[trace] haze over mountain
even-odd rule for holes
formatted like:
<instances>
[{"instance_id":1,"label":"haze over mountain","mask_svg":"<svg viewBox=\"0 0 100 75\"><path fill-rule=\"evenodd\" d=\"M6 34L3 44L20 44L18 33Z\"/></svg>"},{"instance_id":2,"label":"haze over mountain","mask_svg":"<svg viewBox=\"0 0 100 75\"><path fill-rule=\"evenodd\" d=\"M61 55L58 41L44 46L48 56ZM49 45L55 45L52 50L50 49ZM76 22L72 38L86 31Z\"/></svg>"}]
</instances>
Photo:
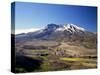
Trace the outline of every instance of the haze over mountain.
<instances>
[{"instance_id":1,"label":"haze over mountain","mask_svg":"<svg viewBox=\"0 0 100 75\"><path fill-rule=\"evenodd\" d=\"M31 28L29 29L16 29L15 31L15 35L23 33L35 32L36 31L41 29L35 28Z\"/></svg>"}]
</instances>

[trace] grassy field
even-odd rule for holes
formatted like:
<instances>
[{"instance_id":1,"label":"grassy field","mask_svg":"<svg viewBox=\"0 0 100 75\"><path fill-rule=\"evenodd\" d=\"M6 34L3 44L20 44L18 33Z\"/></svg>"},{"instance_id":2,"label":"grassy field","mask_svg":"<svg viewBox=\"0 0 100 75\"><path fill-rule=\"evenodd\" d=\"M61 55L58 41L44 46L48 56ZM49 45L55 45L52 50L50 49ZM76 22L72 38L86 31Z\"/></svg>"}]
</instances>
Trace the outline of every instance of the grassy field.
<instances>
[{"instance_id":1,"label":"grassy field","mask_svg":"<svg viewBox=\"0 0 100 75\"><path fill-rule=\"evenodd\" d=\"M22 46L18 47L20 46L16 46L16 72L36 72L53 71L70 70L74 70L78 69L78 70L82 69L86 69L97 68L97 53L96 49L93 49L87 48L83 46L70 45L69 43L63 42L59 44L59 43L51 41L52 42L48 41L45 41L43 44L43 41L38 41L33 42L27 42L23 45L24 44L18 44Z\"/></svg>"},{"instance_id":2,"label":"grassy field","mask_svg":"<svg viewBox=\"0 0 100 75\"><path fill-rule=\"evenodd\" d=\"M97 64L96 59L90 58L69 58L63 57L61 58L60 59L60 60L68 62L72 62L74 64L71 64L78 67L79 66L83 67L81 66L91 68L96 68L97 66Z\"/></svg>"},{"instance_id":3,"label":"grassy field","mask_svg":"<svg viewBox=\"0 0 100 75\"><path fill-rule=\"evenodd\" d=\"M96 68L97 66L96 58L74 58L62 57L54 56L48 55L50 56L38 56L40 57L33 56L19 57L18 56L17 61L16 65L17 63L16 70L18 72L38 72L49 71L53 71L66 70L70 70L83 69L87 69Z\"/></svg>"}]
</instances>

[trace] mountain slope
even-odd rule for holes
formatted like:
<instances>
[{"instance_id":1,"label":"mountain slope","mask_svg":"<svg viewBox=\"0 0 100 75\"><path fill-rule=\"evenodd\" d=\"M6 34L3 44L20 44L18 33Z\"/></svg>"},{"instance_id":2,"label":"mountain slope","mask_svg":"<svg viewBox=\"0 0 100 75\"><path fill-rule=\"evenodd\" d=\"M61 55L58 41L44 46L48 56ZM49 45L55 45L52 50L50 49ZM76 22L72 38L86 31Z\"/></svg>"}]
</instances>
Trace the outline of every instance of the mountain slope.
<instances>
[{"instance_id":1,"label":"mountain slope","mask_svg":"<svg viewBox=\"0 0 100 75\"><path fill-rule=\"evenodd\" d=\"M49 40L64 41L81 41L87 38L95 37L97 35L91 32L86 31L84 28L76 26L77 25L71 24L60 25L54 24L48 24L45 28L35 32L30 32L25 34L24 32L24 34L20 34L16 35L16 40L18 41L19 40L20 41L25 40L23 41L28 40L38 39L45 40Z\"/></svg>"}]
</instances>

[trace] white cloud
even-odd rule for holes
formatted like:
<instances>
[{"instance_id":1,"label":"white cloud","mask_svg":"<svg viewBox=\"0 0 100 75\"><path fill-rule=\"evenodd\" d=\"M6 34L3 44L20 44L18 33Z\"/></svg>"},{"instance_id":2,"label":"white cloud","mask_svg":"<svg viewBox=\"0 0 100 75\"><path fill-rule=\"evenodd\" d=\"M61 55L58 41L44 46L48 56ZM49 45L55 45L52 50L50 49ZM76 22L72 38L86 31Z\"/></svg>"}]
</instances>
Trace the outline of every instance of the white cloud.
<instances>
[{"instance_id":1,"label":"white cloud","mask_svg":"<svg viewBox=\"0 0 100 75\"><path fill-rule=\"evenodd\" d=\"M41 29L36 28L32 28L30 29L17 29L15 30L15 34L26 33L30 32L34 32Z\"/></svg>"}]
</instances>

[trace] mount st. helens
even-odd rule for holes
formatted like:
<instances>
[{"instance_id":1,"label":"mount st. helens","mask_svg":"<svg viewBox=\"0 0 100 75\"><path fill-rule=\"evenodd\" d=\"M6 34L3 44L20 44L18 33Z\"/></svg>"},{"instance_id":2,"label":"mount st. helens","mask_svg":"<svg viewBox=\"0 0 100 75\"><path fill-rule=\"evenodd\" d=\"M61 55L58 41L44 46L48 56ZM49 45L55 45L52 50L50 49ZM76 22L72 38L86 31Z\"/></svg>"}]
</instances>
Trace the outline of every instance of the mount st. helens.
<instances>
[{"instance_id":1,"label":"mount st. helens","mask_svg":"<svg viewBox=\"0 0 100 75\"><path fill-rule=\"evenodd\" d=\"M49 24L43 29L39 30L35 32L24 33L16 35L16 40L19 41L25 40L24 41L37 39L44 40L48 40L63 41L75 41L73 42L78 41L83 41L87 39L93 39L93 41L96 37L96 33L90 32L81 27L76 26L78 25L70 24L61 25L53 24Z\"/></svg>"},{"instance_id":2,"label":"mount st. helens","mask_svg":"<svg viewBox=\"0 0 100 75\"><path fill-rule=\"evenodd\" d=\"M34 69L35 66L33 60L34 59L36 63L37 60L37 64L40 60L41 62L41 64L39 69L35 69L38 71L44 71L57 70L76 69L91 68L95 68L97 67L96 63L97 53L97 34L93 32L89 32L89 31L81 27L76 26L78 25L70 24L61 25L53 24L48 24L45 28L34 32L24 33L15 35L15 40L16 62L17 60L16 66L18 73L20 70L19 64L22 67L20 68L33 68L32 71L36 71ZM25 64L24 66L24 67L21 65ZM25 65L29 65L27 67ZM32 62L31 60L32 58ZM31 63L31 67L30 65Z\"/></svg>"}]
</instances>

